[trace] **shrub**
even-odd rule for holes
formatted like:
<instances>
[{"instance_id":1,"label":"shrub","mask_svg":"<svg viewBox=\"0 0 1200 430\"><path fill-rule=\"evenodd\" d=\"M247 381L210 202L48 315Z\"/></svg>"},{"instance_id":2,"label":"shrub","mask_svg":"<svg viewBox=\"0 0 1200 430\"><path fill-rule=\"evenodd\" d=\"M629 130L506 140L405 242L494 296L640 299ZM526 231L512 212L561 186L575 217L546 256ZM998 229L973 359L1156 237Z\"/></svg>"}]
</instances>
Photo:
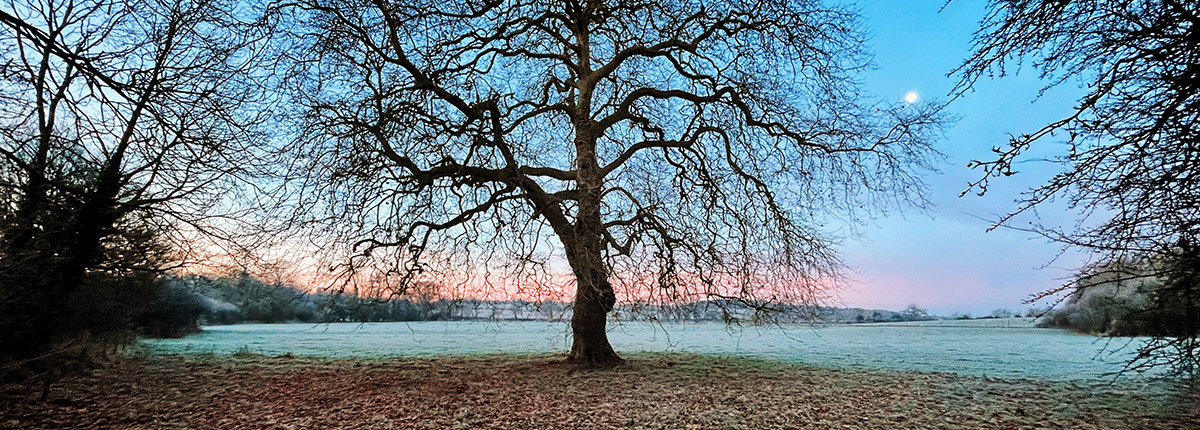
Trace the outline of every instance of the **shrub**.
<instances>
[{"instance_id":1,"label":"shrub","mask_svg":"<svg viewBox=\"0 0 1200 430\"><path fill-rule=\"evenodd\" d=\"M208 300L190 289L183 283L167 279L159 289L156 299L143 312L138 322L139 333L152 337L160 337L175 338L199 331L200 319L210 311Z\"/></svg>"}]
</instances>

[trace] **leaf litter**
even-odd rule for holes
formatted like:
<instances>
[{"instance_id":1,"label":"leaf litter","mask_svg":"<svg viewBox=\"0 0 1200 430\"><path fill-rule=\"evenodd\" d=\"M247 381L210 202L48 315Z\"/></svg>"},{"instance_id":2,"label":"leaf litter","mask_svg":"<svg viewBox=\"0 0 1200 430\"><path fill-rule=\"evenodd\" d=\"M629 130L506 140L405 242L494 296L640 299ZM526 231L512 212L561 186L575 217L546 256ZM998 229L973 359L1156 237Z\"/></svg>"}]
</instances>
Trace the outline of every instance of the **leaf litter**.
<instances>
[{"instance_id":1,"label":"leaf litter","mask_svg":"<svg viewBox=\"0 0 1200 430\"><path fill-rule=\"evenodd\" d=\"M732 357L658 353L631 355L627 363L602 370L571 365L557 355L502 355L364 360L336 360L300 357L151 355L125 359L87 375L55 382L48 402L37 402L40 383L5 386L0 395L0 429L578 429L1024 429L1047 428L1098 429L1200 429L1200 410L1195 393L1168 392L1148 393L1115 385L1089 386L1059 382L996 379L952 374L835 369Z\"/></svg>"}]
</instances>

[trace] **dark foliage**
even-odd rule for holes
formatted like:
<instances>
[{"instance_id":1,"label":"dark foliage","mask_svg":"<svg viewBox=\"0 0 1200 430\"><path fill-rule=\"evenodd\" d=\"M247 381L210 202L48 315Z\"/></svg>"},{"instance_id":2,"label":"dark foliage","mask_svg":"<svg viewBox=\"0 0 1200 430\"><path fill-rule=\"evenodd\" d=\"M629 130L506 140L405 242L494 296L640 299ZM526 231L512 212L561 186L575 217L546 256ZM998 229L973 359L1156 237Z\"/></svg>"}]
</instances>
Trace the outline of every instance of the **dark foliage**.
<instances>
[{"instance_id":1,"label":"dark foliage","mask_svg":"<svg viewBox=\"0 0 1200 430\"><path fill-rule=\"evenodd\" d=\"M211 312L206 298L190 290L179 283L167 281L162 284L154 301L148 305L140 315L137 321L137 329L140 334L150 337L175 338L199 331L202 318Z\"/></svg>"}]
</instances>

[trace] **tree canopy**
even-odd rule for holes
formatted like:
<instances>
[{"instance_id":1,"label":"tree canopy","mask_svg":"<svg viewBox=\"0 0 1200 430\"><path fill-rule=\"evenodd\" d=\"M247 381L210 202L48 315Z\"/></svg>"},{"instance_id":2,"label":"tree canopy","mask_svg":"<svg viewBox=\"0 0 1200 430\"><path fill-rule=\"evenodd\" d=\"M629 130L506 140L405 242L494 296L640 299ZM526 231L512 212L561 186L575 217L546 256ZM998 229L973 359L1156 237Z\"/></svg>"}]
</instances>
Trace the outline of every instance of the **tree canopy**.
<instances>
[{"instance_id":1,"label":"tree canopy","mask_svg":"<svg viewBox=\"0 0 1200 430\"><path fill-rule=\"evenodd\" d=\"M572 360L606 363L617 359L605 336L605 316L617 300L675 302L722 298L768 312L782 304L816 304L827 298L841 275L832 230L902 204L924 205L920 179L938 156L931 146L945 121L937 105L883 102L863 92L857 75L870 66L863 35L854 9L807 0L732 1L713 4L622 0L417 2L305 0L283 4L280 15L292 35L296 72L289 91L307 109L291 154L300 154L298 204L310 220L334 219L343 224L322 233L354 244L345 271L361 276L372 268L399 293L416 280L438 274L498 273L527 285L554 283L558 269L569 265L575 290ZM461 281L464 286L487 284L487 278Z\"/></svg>"}]
</instances>

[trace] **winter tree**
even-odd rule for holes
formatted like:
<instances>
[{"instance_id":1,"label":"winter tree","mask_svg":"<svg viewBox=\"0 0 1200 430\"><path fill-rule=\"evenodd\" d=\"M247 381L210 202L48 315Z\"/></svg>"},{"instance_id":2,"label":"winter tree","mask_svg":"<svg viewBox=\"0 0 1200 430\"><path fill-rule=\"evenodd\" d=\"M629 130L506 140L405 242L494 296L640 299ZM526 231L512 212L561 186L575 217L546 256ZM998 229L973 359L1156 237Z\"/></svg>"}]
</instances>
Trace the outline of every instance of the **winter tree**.
<instances>
[{"instance_id":1,"label":"winter tree","mask_svg":"<svg viewBox=\"0 0 1200 430\"><path fill-rule=\"evenodd\" d=\"M851 7L804 0L702 2L493 0L456 2L414 1L306 0L282 5L279 17L293 37L295 72L289 92L304 107L300 136L287 149L298 165L298 206L313 220L330 221L322 234L353 244L345 272L386 283L397 292L433 273L497 272L518 282L574 289L570 361L593 363L620 362L606 336L606 318L617 302L689 303L703 300L762 312L809 307L829 297L841 274L834 242L845 228L897 205L923 204L921 177L939 156L931 146L945 122L936 105L883 102L864 93L858 75L871 65L858 17ZM487 284L487 279L465 279L463 285ZM569 267L568 280L556 274Z\"/></svg>"}]
</instances>

